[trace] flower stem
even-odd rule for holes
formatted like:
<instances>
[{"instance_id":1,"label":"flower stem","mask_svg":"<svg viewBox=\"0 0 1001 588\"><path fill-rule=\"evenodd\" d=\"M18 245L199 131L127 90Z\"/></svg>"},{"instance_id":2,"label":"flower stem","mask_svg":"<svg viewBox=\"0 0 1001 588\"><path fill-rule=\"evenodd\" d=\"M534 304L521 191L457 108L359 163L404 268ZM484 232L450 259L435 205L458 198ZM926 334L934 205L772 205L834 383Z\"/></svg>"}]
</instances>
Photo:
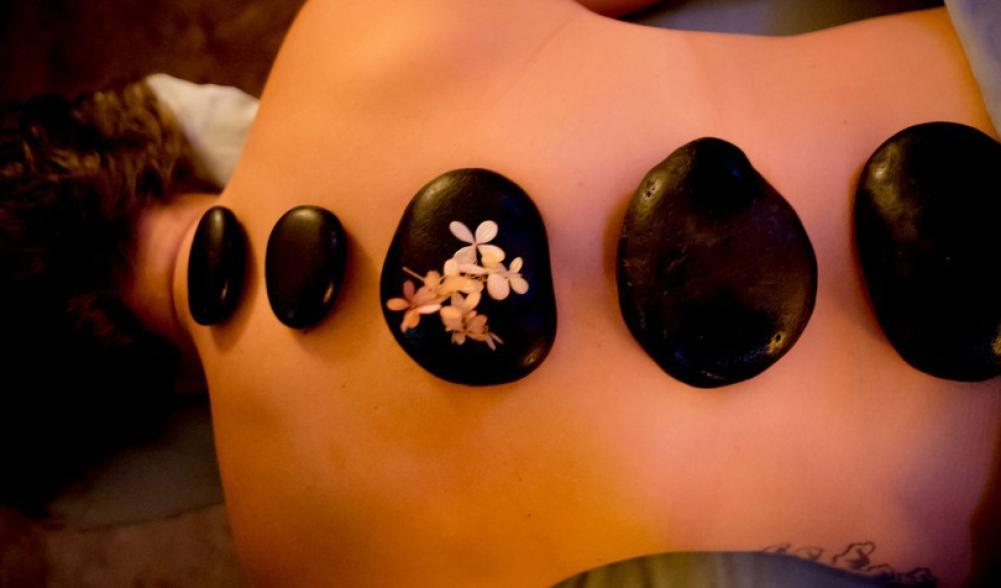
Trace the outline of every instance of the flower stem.
<instances>
[{"instance_id":1,"label":"flower stem","mask_svg":"<svg viewBox=\"0 0 1001 588\"><path fill-rule=\"evenodd\" d=\"M419 280L423 281L425 277L421 275L418 274L412 270L406 267L403 267L403 271L416 278Z\"/></svg>"}]
</instances>

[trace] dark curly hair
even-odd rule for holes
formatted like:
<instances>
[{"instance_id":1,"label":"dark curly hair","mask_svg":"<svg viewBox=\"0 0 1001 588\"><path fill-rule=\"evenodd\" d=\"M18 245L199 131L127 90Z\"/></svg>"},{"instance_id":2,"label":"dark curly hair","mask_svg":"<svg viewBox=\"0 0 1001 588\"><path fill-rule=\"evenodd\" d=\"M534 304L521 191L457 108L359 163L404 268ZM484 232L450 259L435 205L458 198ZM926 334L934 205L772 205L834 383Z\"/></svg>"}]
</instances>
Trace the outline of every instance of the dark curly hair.
<instances>
[{"instance_id":1,"label":"dark curly hair","mask_svg":"<svg viewBox=\"0 0 1001 588\"><path fill-rule=\"evenodd\" d=\"M157 426L173 380L179 353L168 344L146 331L117 294L115 286L127 275L137 217L146 206L169 200L178 185L193 178L193 160L179 127L145 84L137 83L71 100L50 96L0 106L0 473L0 500L34 516L42 515L44 504L60 486L124 439L138 440Z\"/></svg>"}]
</instances>

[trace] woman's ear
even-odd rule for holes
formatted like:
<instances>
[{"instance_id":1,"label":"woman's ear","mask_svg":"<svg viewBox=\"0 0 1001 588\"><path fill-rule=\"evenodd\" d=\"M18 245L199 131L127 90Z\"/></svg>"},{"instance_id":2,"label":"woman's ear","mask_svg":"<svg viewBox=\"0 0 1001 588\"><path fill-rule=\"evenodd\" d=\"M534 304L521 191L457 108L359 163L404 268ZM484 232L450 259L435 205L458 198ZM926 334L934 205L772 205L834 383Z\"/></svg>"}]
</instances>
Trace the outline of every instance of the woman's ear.
<instances>
[{"instance_id":1,"label":"woman's ear","mask_svg":"<svg viewBox=\"0 0 1001 588\"><path fill-rule=\"evenodd\" d=\"M578 0L579 3L595 12L606 16L617 17L625 15L659 3L659 0Z\"/></svg>"}]
</instances>

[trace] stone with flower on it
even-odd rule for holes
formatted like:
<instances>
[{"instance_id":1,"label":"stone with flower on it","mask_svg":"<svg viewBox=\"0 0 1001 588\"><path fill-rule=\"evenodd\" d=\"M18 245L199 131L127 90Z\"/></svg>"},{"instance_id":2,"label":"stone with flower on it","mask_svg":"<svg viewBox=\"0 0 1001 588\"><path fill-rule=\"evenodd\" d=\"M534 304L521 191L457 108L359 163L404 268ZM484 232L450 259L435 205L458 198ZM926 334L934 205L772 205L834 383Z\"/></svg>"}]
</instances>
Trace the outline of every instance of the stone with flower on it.
<instances>
[{"instance_id":1,"label":"stone with flower on it","mask_svg":"<svg viewBox=\"0 0 1001 588\"><path fill-rule=\"evenodd\" d=\"M545 227L536 206L522 189L502 175L481 168L451 171L433 180L412 199L399 224L383 266L381 288L384 315L392 333L408 355L429 372L451 382L472 385L501 384L523 378L537 367L548 353L555 336L556 312Z\"/></svg>"}]
</instances>

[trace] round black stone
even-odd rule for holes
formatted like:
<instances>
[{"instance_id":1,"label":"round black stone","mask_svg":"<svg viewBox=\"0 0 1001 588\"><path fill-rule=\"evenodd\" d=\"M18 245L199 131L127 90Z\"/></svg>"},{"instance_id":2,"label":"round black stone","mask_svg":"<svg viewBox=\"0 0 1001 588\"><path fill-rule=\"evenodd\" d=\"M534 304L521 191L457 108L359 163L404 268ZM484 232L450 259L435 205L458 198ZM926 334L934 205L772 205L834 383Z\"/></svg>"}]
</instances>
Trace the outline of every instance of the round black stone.
<instances>
[{"instance_id":1,"label":"round black stone","mask_svg":"<svg viewBox=\"0 0 1001 588\"><path fill-rule=\"evenodd\" d=\"M342 224L332 212L316 206L300 206L290 210L281 217L273 228L268 240L265 263L266 290L272 310L281 322L292 328L303 329L316 324L325 316L339 292L346 264L347 239Z\"/></svg>"},{"instance_id":2,"label":"round black stone","mask_svg":"<svg viewBox=\"0 0 1001 588\"><path fill-rule=\"evenodd\" d=\"M908 364L936 377L964 381L981 381L1001 374L1001 183L1001 144L976 129L961 124L937 122L912 126L891 137L874 152L862 171L855 204L855 237L863 274L878 321L895 349Z\"/></svg>"},{"instance_id":3,"label":"round black stone","mask_svg":"<svg viewBox=\"0 0 1001 588\"><path fill-rule=\"evenodd\" d=\"M528 195L516 184L500 174L484 169L462 169L445 173L424 186L413 198L404 212L386 256L381 275L381 302L387 324L401 347L423 368L442 379L467 385L488 385L510 382L524 377L539 366L547 355L554 341L557 321L546 232L540 213ZM462 344L453 343L438 314L423 315L417 328L401 331L403 313L387 309L386 301L401 296L402 286L407 279L420 286L418 280L404 271L405 267L423 276L430 271L443 272L443 265L465 244L450 233L450 223L457 220L473 231L486 220L497 222L499 233L489 243L501 247L506 252L505 265L520 256L525 263L520 272L530 286L525 294L512 293L504 300L493 300L485 289L476 311L487 316L489 329L503 340L492 350L484 342L468 339Z\"/></svg>"},{"instance_id":4,"label":"round black stone","mask_svg":"<svg viewBox=\"0 0 1001 588\"><path fill-rule=\"evenodd\" d=\"M707 388L736 383L761 373L786 353L798 339L813 312L817 283L817 263L811 243L798 216L786 200L759 175L740 148L720 139L705 138L683 145L646 175L628 206L620 236L617 259L617 278L620 308L628 328L646 352L670 375L690 385Z\"/></svg>"},{"instance_id":5,"label":"round black stone","mask_svg":"<svg viewBox=\"0 0 1001 588\"><path fill-rule=\"evenodd\" d=\"M188 304L192 317L198 324L211 325L221 323L232 314L239 302L243 287L246 263L246 239L244 231L234 214L227 208L216 206L206 211L200 220L195 232L188 260Z\"/></svg>"}]
</instances>

